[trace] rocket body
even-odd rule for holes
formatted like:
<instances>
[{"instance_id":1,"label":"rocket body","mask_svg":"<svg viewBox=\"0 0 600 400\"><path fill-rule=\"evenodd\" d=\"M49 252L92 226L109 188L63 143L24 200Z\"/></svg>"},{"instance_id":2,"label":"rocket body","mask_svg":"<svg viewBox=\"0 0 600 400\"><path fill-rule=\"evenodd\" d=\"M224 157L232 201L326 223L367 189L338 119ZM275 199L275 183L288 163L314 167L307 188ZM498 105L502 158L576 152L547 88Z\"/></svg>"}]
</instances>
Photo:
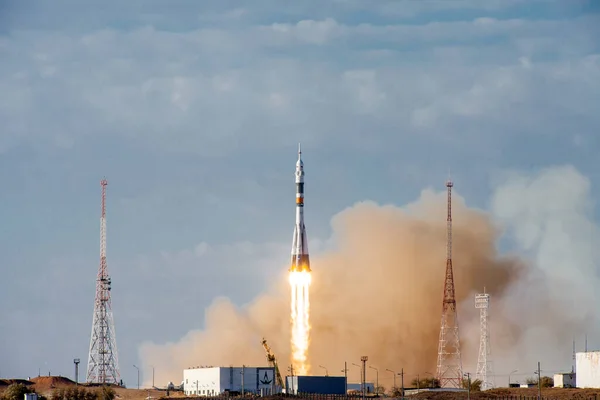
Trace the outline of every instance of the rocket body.
<instances>
[{"instance_id":1,"label":"rocket body","mask_svg":"<svg viewBox=\"0 0 600 400\"><path fill-rule=\"evenodd\" d=\"M299 144L298 153L298 160L296 164L295 178L296 188L296 216L291 255L291 263L290 272L296 272L311 271L309 258L308 245L304 220L304 177L303 162L301 156L301 149Z\"/></svg>"}]
</instances>

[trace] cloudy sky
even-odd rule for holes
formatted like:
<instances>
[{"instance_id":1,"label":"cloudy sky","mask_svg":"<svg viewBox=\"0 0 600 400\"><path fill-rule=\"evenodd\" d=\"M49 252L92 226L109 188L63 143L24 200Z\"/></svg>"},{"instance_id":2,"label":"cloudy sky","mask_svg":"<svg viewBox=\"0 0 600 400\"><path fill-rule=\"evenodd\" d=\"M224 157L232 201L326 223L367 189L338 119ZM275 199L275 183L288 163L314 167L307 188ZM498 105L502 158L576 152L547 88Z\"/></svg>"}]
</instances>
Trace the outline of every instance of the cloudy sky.
<instances>
[{"instance_id":1,"label":"cloudy sky","mask_svg":"<svg viewBox=\"0 0 600 400\"><path fill-rule=\"evenodd\" d=\"M205 307L224 294L240 305L252 300L288 262L294 218L294 168L298 141L302 142L306 174L306 221L312 251L317 253L330 236L330 219L343 209L364 200L401 205L414 201L425 187L441 190L450 171L457 191L470 206L489 210L509 225L514 222L513 249L532 250L531 232L544 226L536 205L558 197L560 209L575 210L589 223L595 223L600 183L597 157L600 152L600 6L597 1L508 0L406 1L397 0L273 1L102 1L87 5L71 0L0 2L0 143L1 215L0 266L0 376L34 376L39 372L72 376L74 357L87 361L99 247L100 178L108 177L108 266L113 279L113 301L122 377L129 386L135 385L139 345L146 340L158 343L177 341L192 329L202 328Z\"/></svg>"}]
</instances>

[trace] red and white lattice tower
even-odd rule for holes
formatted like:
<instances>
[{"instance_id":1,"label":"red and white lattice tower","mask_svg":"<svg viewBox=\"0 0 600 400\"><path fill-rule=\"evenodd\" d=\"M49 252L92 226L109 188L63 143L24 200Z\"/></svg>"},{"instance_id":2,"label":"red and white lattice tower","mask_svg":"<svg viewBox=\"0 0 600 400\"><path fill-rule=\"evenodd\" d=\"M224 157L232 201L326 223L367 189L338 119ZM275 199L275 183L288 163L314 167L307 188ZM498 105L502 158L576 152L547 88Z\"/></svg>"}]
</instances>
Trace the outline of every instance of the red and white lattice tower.
<instances>
[{"instance_id":1,"label":"red and white lattice tower","mask_svg":"<svg viewBox=\"0 0 600 400\"><path fill-rule=\"evenodd\" d=\"M437 366L437 377L442 388L461 388L463 379L459 330L456 305L452 261L452 223L451 200L451 192L453 185L452 181L448 180L446 184L447 190L447 255L443 297L443 302L441 324L439 339Z\"/></svg>"},{"instance_id":2,"label":"red and white lattice tower","mask_svg":"<svg viewBox=\"0 0 600 400\"><path fill-rule=\"evenodd\" d=\"M97 278L93 322L90 345L87 372L87 382L103 384L121 384L116 343L114 322L111 305L111 279L108 275L106 257L106 192L107 180L102 178L101 183L102 190L100 230L100 263Z\"/></svg>"}]
</instances>

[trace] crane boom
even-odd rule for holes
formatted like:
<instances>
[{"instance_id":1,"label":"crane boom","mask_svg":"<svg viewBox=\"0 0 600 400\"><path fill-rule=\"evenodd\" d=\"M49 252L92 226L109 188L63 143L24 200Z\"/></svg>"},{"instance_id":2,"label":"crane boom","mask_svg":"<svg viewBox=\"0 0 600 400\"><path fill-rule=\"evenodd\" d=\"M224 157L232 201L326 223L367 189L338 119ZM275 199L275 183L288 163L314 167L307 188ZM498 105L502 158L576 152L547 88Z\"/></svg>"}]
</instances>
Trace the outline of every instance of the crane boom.
<instances>
[{"instance_id":1,"label":"crane boom","mask_svg":"<svg viewBox=\"0 0 600 400\"><path fill-rule=\"evenodd\" d=\"M272 367L273 367L275 371L275 375L277 384L280 388L284 387L282 378L279 370L277 361L275 356L271 350L271 348L269 347L265 338L263 338L262 341L262 345L265 350L267 358L267 360Z\"/></svg>"}]
</instances>

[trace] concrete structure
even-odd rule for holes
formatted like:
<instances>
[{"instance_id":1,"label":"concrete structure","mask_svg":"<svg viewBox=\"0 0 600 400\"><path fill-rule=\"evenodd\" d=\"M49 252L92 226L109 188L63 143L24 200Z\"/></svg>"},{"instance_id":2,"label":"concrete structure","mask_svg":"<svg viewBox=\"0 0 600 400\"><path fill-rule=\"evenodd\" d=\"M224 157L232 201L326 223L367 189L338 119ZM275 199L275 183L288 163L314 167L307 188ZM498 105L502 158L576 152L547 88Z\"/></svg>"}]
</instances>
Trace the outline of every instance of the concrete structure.
<instances>
[{"instance_id":1,"label":"concrete structure","mask_svg":"<svg viewBox=\"0 0 600 400\"><path fill-rule=\"evenodd\" d=\"M286 393L295 395L300 393L307 394L337 395L341 395L345 394L346 388L346 378L337 376L286 376Z\"/></svg>"},{"instance_id":2,"label":"concrete structure","mask_svg":"<svg viewBox=\"0 0 600 400\"><path fill-rule=\"evenodd\" d=\"M575 388L576 386L576 374L574 373L558 373L560 374L555 374L553 378L554 383L554 387L563 388Z\"/></svg>"},{"instance_id":3,"label":"concrete structure","mask_svg":"<svg viewBox=\"0 0 600 400\"><path fill-rule=\"evenodd\" d=\"M579 388L600 388L600 351L593 351L591 352L580 352L576 353L576 386Z\"/></svg>"},{"instance_id":4,"label":"concrete structure","mask_svg":"<svg viewBox=\"0 0 600 400\"><path fill-rule=\"evenodd\" d=\"M191 396L214 396L229 392L239 392L260 394L269 395L267 394L278 392L276 385L274 371L273 367L200 367L202 368L186 369L183 372L183 389L186 395Z\"/></svg>"}]
</instances>

